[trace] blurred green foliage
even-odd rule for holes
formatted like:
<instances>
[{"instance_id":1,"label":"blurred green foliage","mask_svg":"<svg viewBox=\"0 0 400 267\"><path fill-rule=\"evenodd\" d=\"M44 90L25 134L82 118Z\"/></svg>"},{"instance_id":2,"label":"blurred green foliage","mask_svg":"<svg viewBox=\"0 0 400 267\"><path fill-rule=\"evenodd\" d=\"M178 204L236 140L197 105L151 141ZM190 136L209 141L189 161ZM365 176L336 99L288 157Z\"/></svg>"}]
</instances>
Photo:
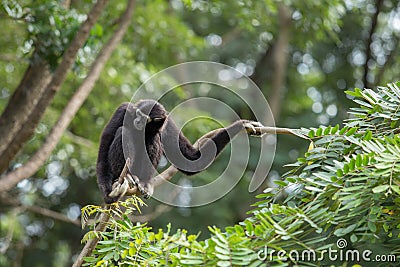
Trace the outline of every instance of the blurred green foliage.
<instances>
[{"instance_id":1,"label":"blurred green foliage","mask_svg":"<svg viewBox=\"0 0 400 267\"><path fill-rule=\"evenodd\" d=\"M372 41L372 57L366 62L365 48L372 16L376 9L375 1L236 1L232 0L222 1L150 1L138 0L132 23L124 39L108 62L94 89L76 116L45 166L32 177L22 182L10 193L26 205L36 205L63 213L72 219L79 218L81 207L90 204L101 204L102 198L96 185L95 166L99 138L102 129L114 110L121 102L128 101L140 85L153 74L171 65L192 60L209 60L227 64L251 76L258 67L266 80L259 86L266 97L270 95L274 66L270 59L264 66L257 64L264 55L272 49L279 35L278 14L279 4L285 5L291 11L290 35L285 86L282 91L281 114L278 125L294 128L341 124L346 117L352 96L346 95L343 91L362 86L363 68L368 63L370 85L376 87L398 79L399 60L398 45L400 34L398 1L385 0ZM18 85L29 62L37 56L56 66L78 26L92 6L92 1L72 1L68 9L62 8L59 1L3 0L0 15L2 30L0 41L0 112L4 108L14 90ZM0 264L7 266L14 262L26 266L69 266L81 248L77 245L83 234L76 226L29 212L1 205L0 226L1 245L8 243L6 238L11 232L12 240L5 254L0 255ZM222 199L209 205L195 208L172 208L147 224L155 229L163 228L171 222L171 234L179 228L189 229L189 233L200 233L196 240L209 237L208 225L215 225L220 228L243 221L255 194L248 193L248 182L257 162L258 140L251 140L252 152L248 170L237 186ZM39 147L71 96L81 83L97 53L116 27L116 20L127 4L123 1L110 1L84 47L80 50L73 69L32 138L10 167L15 167L26 161ZM278 180L287 169L281 167L306 153L309 142L290 136L278 136L276 157L268 179ZM243 118L251 118L247 108L238 100L222 90L211 90L206 93L181 86L163 99L163 103L169 110L181 101L200 95L219 99L234 109ZM183 181L196 185L213 181L230 157L228 148L207 171L191 179L178 174L173 180L176 184ZM219 126L209 120L196 120L182 130L193 141L206 132ZM151 199L143 210L143 214L151 214L161 204ZM179 115L182 119L203 113L194 109ZM262 189L273 185L267 182ZM40 53L33 53L36 47ZM377 229L384 226L376 224Z\"/></svg>"}]
</instances>

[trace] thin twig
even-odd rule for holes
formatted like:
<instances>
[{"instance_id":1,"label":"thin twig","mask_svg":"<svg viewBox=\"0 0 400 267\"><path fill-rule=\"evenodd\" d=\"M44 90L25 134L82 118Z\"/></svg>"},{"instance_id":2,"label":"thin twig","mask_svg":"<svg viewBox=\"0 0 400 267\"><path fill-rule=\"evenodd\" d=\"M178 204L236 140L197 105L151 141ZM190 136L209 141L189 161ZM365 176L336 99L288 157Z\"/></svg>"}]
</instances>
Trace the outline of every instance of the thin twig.
<instances>
[{"instance_id":1,"label":"thin twig","mask_svg":"<svg viewBox=\"0 0 400 267\"><path fill-rule=\"evenodd\" d=\"M270 127L265 126L261 127L255 127L255 130L258 131L259 131L264 134L284 134L297 135L294 133L296 130L297 129L286 128L274 127Z\"/></svg>"},{"instance_id":2,"label":"thin twig","mask_svg":"<svg viewBox=\"0 0 400 267\"><path fill-rule=\"evenodd\" d=\"M81 136L79 136L73 133L70 130L66 130L64 133L71 141L79 145L81 145L91 149L94 148L95 148L95 143L92 141L88 139Z\"/></svg>"},{"instance_id":3,"label":"thin twig","mask_svg":"<svg viewBox=\"0 0 400 267\"><path fill-rule=\"evenodd\" d=\"M125 162L125 164L122 171L121 172L121 173L118 180L120 182L118 183L123 183L126 176L129 170L130 160L130 158L127 158Z\"/></svg>"}]
</instances>

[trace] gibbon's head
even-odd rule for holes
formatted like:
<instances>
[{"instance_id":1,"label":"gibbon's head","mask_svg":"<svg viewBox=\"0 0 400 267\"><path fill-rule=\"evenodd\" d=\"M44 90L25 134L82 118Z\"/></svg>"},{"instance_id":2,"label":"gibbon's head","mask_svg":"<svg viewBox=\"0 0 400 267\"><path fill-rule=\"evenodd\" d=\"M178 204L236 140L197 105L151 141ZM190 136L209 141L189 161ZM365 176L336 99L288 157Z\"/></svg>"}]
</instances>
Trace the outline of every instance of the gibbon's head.
<instances>
[{"instance_id":1,"label":"gibbon's head","mask_svg":"<svg viewBox=\"0 0 400 267\"><path fill-rule=\"evenodd\" d=\"M148 99L144 99L146 100L141 100L137 103L136 108L136 118L134 122L136 128L144 128L146 125L146 130L155 131L160 130L164 123L168 115L165 109L161 104L154 100Z\"/></svg>"}]
</instances>

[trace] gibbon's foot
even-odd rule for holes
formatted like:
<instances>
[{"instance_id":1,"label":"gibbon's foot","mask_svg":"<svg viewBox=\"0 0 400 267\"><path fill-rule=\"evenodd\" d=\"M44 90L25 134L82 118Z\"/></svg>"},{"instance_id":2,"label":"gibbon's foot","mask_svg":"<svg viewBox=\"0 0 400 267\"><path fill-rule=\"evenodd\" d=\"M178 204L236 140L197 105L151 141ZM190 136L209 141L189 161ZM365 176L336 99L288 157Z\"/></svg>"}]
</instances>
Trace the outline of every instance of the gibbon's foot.
<instances>
[{"instance_id":1,"label":"gibbon's foot","mask_svg":"<svg viewBox=\"0 0 400 267\"><path fill-rule=\"evenodd\" d=\"M135 187L136 186L141 194L145 199L149 199L151 196L153 192L153 189L148 187L147 187L141 183L138 177L134 175L135 176L131 176L130 174L127 174L128 179L132 182L133 186L131 188Z\"/></svg>"},{"instance_id":2,"label":"gibbon's foot","mask_svg":"<svg viewBox=\"0 0 400 267\"><path fill-rule=\"evenodd\" d=\"M132 189L136 186L137 186L137 184L135 180L130 173L126 173L128 174L126 175L125 180L127 180L129 185L129 188ZM137 178L136 175L135 177Z\"/></svg>"},{"instance_id":3,"label":"gibbon's foot","mask_svg":"<svg viewBox=\"0 0 400 267\"><path fill-rule=\"evenodd\" d=\"M264 126L259 122L253 121L248 121L243 124L243 126L248 134L254 136L261 136L264 134L259 130L261 129L256 129Z\"/></svg>"},{"instance_id":4,"label":"gibbon's foot","mask_svg":"<svg viewBox=\"0 0 400 267\"><path fill-rule=\"evenodd\" d=\"M112 190L109 194L108 196L113 198L116 197L120 197L124 196L127 191L129 188L129 184L128 180L124 178L124 180L121 184L118 180L114 182L112 186Z\"/></svg>"},{"instance_id":5,"label":"gibbon's foot","mask_svg":"<svg viewBox=\"0 0 400 267\"><path fill-rule=\"evenodd\" d=\"M142 184L137 176L133 175L132 177L132 175L128 173L123 179L122 183L118 180L114 182L111 193L108 196L111 198L119 198L127 194L126 193L131 196L133 189L137 188L137 189L140 193L145 199L149 199L153 193L153 189L147 186L147 187Z\"/></svg>"},{"instance_id":6,"label":"gibbon's foot","mask_svg":"<svg viewBox=\"0 0 400 267\"><path fill-rule=\"evenodd\" d=\"M135 181L130 174L128 174L123 178L123 182L121 184L119 180L115 181L112 186L112 190L108 196L112 198L116 198L117 197L119 198L123 196L129 191L132 191L129 189L134 189L137 185Z\"/></svg>"}]
</instances>

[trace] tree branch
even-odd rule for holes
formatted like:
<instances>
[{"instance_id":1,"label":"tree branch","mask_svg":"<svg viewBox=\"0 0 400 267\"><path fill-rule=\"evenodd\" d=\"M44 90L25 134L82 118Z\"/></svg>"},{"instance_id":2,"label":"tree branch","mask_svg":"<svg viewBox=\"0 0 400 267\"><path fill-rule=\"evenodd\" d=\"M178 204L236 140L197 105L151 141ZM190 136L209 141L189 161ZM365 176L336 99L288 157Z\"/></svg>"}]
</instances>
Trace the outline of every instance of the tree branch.
<instances>
[{"instance_id":1,"label":"tree branch","mask_svg":"<svg viewBox=\"0 0 400 267\"><path fill-rule=\"evenodd\" d=\"M52 210L37 206L31 205L25 205L20 202L6 193L2 193L0 196L1 203L2 202L6 204L11 205L22 208L22 209L26 210L45 216L56 220L65 222L73 224L79 227L81 226L80 220L73 220L71 219L67 216L63 214Z\"/></svg>"},{"instance_id":2,"label":"tree branch","mask_svg":"<svg viewBox=\"0 0 400 267\"><path fill-rule=\"evenodd\" d=\"M2 141L0 144L0 153L2 157L0 166L1 170L7 167L10 162L28 139L33 135L35 129L47 108L64 81L70 68L75 60L78 51L83 45L90 34L90 30L96 22L105 6L108 0L98 0L94 5L92 9L64 53L60 63L53 74L50 74L48 63L42 60L37 64L30 65L31 72L27 72L21 82L22 87L13 96L6 108L0 119L0 138ZM31 79L37 80L38 85L32 87L35 89L31 91ZM22 108L23 112L17 110ZM15 107L17 112L14 115ZM20 102L20 106L15 104Z\"/></svg>"},{"instance_id":3,"label":"tree branch","mask_svg":"<svg viewBox=\"0 0 400 267\"><path fill-rule=\"evenodd\" d=\"M274 119L277 121L279 117L282 100L282 92L284 88L286 77L288 54L290 31L291 17L290 15L289 8L280 3L278 12L279 26L278 35L274 43L268 47L257 63L254 72L250 78L255 82L258 87L263 88L267 81L272 80L270 90L268 94L268 102L273 113L267 117L258 119L265 125L271 125ZM274 70L271 77L269 74L266 70L270 69Z\"/></svg>"},{"instance_id":4,"label":"tree branch","mask_svg":"<svg viewBox=\"0 0 400 267\"><path fill-rule=\"evenodd\" d=\"M98 237L88 240L72 267L78 267L82 266L84 257L90 256L92 252L96 246L101 237L99 234ZM106 228L106 226L111 216L107 213L101 213L100 215L99 222L95 229L96 232L103 232Z\"/></svg>"},{"instance_id":5,"label":"tree branch","mask_svg":"<svg viewBox=\"0 0 400 267\"><path fill-rule=\"evenodd\" d=\"M33 175L44 163L54 149L62 135L74 116L90 93L102 70L107 61L127 30L133 14L135 4L135 0L130 0L125 11L122 16L121 24L120 25L106 45L102 49L97 57L90 70L88 75L66 106L57 122L53 127L50 133L41 147L32 157L29 161L19 168L5 175L0 181L0 192L6 191L12 188L20 181Z\"/></svg>"},{"instance_id":6,"label":"tree branch","mask_svg":"<svg viewBox=\"0 0 400 267\"><path fill-rule=\"evenodd\" d=\"M48 63L43 60L42 61L38 60L32 61L26 70L22 79L9 100L3 112L0 117L0 144L0 153L1 157L0 164L0 173L4 172L8 167L10 162L15 156L22 145L14 143L13 140L20 129L27 119L29 115L37 104L40 96L50 81L51 75ZM31 57L38 57L36 50Z\"/></svg>"},{"instance_id":7,"label":"tree branch","mask_svg":"<svg viewBox=\"0 0 400 267\"><path fill-rule=\"evenodd\" d=\"M72 142L77 144L80 145L84 146L88 148L95 148L95 143L92 141L88 139L81 136L75 134L68 130L63 133L69 138L70 138Z\"/></svg>"},{"instance_id":8,"label":"tree branch","mask_svg":"<svg viewBox=\"0 0 400 267\"><path fill-rule=\"evenodd\" d=\"M368 81L369 68L368 65L369 60L372 59L372 54L371 45L374 33L378 23L378 17L379 15L384 1L382 0L376 0L375 8L376 8L375 12L372 16L371 20L371 25L369 31L368 39L366 41L366 53L365 51L366 57L366 61L364 66L364 70L363 81L364 88L368 88L370 87L370 83Z\"/></svg>"},{"instance_id":9,"label":"tree branch","mask_svg":"<svg viewBox=\"0 0 400 267\"><path fill-rule=\"evenodd\" d=\"M9 226L6 236L2 238L3 240L1 244L0 245L0 254L5 254L8 249L10 245L14 234L15 226L16 225L15 223L11 223ZM10 217L12 217L15 221L17 216L23 209L24 208L19 207L15 207L11 212Z\"/></svg>"},{"instance_id":10,"label":"tree branch","mask_svg":"<svg viewBox=\"0 0 400 267\"><path fill-rule=\"evenodd\" d=\"M284 128L276 127L268 127L264 126L262 127L254 127L253 131L254 130L257 135L270 134L286 134L298 136L304 138L299 129ZM172 165L161 173L151 179L151 186L154 188L158 187L166 181L169 181L179 170L174 166ZM195 147L198 147L202 145L203 141L213 136L215 132L220 129L216 129L204 135L197 140L194 144ZM128 167L130 158L128 158L118 180L119 184L123 184L127 174L129 171ZM137 187L130 188L126 191L124 195L127 196L135 195L139 195L140 193Z\"/></svg>"}]
</instances>

